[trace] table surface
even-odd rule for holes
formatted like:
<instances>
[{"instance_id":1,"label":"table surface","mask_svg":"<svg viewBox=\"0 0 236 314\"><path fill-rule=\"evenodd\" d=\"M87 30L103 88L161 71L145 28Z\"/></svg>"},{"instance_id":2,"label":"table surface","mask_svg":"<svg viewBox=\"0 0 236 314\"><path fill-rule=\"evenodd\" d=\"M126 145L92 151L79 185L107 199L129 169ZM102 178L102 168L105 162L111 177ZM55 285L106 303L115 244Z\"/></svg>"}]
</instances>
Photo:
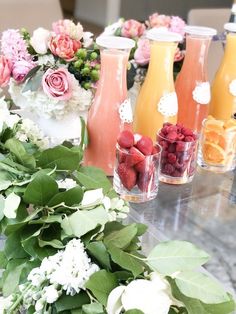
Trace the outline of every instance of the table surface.
<instances>
[{"instance_id":1,"label":"table surface","mask_svg":"<svg viewBox=\"0 0 236 314\"><path fill-rule=\"evenodd\" d=\"M132 219L149 225L149 235L144 239L146 251L150 250L156 240L176 239L191 241L209 253L212 257L211 261L206 265L207 270L217 278L229 289L234 293L236 289L236 172L231 172L224 174L217 174L199 169L192 183L183 185L171 185L160 183L158 195L156 199L147 203L137 204L131 204L131 208L130 215Z\"/></svg>"}]
</instances>

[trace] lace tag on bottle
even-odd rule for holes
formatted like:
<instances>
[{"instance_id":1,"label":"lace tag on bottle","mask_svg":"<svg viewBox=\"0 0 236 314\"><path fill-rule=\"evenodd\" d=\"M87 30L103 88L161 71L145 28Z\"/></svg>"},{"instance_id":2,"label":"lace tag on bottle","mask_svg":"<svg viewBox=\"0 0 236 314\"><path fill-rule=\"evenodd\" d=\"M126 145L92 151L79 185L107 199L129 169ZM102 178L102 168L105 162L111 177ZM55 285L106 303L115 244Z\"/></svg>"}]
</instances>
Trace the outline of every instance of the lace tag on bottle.
<instances>
[{"instance_id":1,"label":"lace tag on bottle","mask_svg":"<svg viewBox=\"0 0 236 314\"><path fill-rule=\"evenodd\" d=\"M231 95L236 96L236 79L234 79L234 81L233 79L229 85L229 90L231 94Z\"/></svg>"},{"instance_id":2,"label":"lace tag on bottle","mask_svg":"<svg viewBox=\"0 0 236 314\"><path fill-rule=\"evenodd\" d=\"M211 100L210 83L208 82L203 82L198 84L197 84L195 88L192 93L193 98L196 102L200 104L205 105L209 104L210 100Z\"/></svg>"},{"instance_id":3,"label":"lace tag on bottle","mask_svg":"<svg viewBox=\"0 0 236 314\"><path fill-rule=\"evenodd\" d=\"M166 94L161 97L159 102L157 106L157 110L164 116L169 117L174 116L177 114L178 110L178 103L177 96L175 92L171 92Z\"/></svg>"},{"instance_id":4,"label":"lace tag on bottle","mask_svg":"<svg viewBox=\"0 0 236 314\"><path fill-rule=\"evenodd\" d=\"M126 99L122 104L120 104L119 108L119 112L120 118L123 123L132 123L133 121L133 114L132 110L131 103L130 99Z\"/></svg>"}]
</instances>

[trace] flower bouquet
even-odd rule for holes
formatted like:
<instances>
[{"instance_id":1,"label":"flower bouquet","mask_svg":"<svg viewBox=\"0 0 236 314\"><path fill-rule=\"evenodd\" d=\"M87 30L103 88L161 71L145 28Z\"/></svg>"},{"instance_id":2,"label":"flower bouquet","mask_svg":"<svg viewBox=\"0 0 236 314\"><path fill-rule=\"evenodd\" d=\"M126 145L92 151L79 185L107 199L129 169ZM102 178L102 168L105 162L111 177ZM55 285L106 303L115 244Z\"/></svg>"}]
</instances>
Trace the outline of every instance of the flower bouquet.
<instances>
[{"instance_id":1,"label":"flower bouquet","mask_svg":"<svg viewBox=\"0 0 236 314\"><path fill-rule=\"evenodd\" d=\"M53 139L54 143L60 143L64 140L79 139L81 130L81 123L80 116L85 116L93 98L93 89L99 76L98 74L99 66L97 59L98 55L96 52L92 38L93 34L88 32L84 32L81 23L75 24L69 20L60 20L52 24L52 31L41 28L35 30L32 36L24 29L19 30L13 29L2 32L1 43L0 70L0 87L9 86L9 92L12 99L16 106L20 108L19 114L35 121L46 135Z\"/></svg>"},{"instance_id":2,"label":"flower bouquet","mask_svg":"<svg viewBox=\"0 0 236 314\"><path fill-rule=\"evenodd\" d=\"M147 231L147 226L139 223L126 224L122 221L129 211L128 204L119 198L113 190L110 182L101 170L91 167L81 167L84 137L79 146L61 145L44 150L38 148L29 140L23 143L16 135L15 130L20 122L11 113L0 132L0 230L6 237L4 249L0 253L0 268L4 270L1 279L0 314L22 313L51 314L63 313L74 314L169 314L180 313L189 314L232 313L235 308L235 303L231 295L226 292L215 279L197 270L210 259L208 254L186 241L169 241L160 243L152 249L148 256L142 255L141 236Z\"/></svg>"}]
</instances>

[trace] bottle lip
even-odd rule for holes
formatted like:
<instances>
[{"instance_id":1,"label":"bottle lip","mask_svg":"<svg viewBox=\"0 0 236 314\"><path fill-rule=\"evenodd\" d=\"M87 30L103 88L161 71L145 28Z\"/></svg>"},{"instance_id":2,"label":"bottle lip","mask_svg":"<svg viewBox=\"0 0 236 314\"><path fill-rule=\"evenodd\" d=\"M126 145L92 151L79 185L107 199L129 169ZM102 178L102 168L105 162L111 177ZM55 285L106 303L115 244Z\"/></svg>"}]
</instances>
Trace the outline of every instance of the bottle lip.
<instances>
[{"instance_id":1,"label":"bottle lip","mask_svg":"<svg viewBox=\"0 0 236 314\"><path fill-rule=\"evenodd\" d=\"M164 42L181 42L183 39L182 35L179 34L174 32L171 32L167 30L158 30L158 28L153 28L146 32L146 38L151 39L149 40Z\"/></svg>"},{"instance_id":2,"label":"bottle lip","mask_svg":"<svg viewBox=\"0 0 236 314\"><path fill-rule=\"evenodd\" d=\"M224 30L227 31L232 32L236 32L236 23L227 23L225 24L224 25Z\"/></svg>"},{"instance_id":3,"label":"bottle lip","mask_svg":"<svg viewBox=\"0 0 236 314\"><path fill-rule=\"evenodd\" d=\"M217 34L217 30L213 28L206 27L200 26L193 26L187 25L189 26L185 26L184 30L186 34L201 36L215 36Z\"/></svg>"},{"instance_id":4,"label":"bottle lip","mask_svg":"<svg viewBox=\"0 0 236 314\"><path fill-rule=\"evenodd\" d=\"M232 13L236 14L236 3L234 3L231 10Z\"/></svg>"},{"instance_id":5,"label":"bottle lip","mask_svg":"<svg viewBox=\"0 0 236 314\"><path fill-rule=\"evenodd\" d=\"M97 36L96 42L98 45L104 48L117 49L132 49L135 45L135 41L131 39L117 36L112 36L102 35L98 37Z\"/></svg>"}]
</instances>

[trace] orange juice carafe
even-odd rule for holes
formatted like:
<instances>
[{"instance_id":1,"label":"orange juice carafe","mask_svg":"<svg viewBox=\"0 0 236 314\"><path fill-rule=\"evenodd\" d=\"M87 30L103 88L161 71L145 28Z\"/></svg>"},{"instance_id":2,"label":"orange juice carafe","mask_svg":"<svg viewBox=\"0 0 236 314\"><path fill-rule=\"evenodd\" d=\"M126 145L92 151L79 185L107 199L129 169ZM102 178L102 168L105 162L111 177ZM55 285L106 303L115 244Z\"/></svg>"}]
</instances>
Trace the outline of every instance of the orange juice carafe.
<instances>
[{"instance_id":1,"label":"orange juice carafe","mask_svg":"<svg viewBox=\"0 0 236 314\"><path fill-rule=\"evenodd\" d=\"M227 23L224 27L227 32L226 41L225 51L223 59L214 79L212 86L212 96L209 109L209 114L215 118L221 120L227 120L235 116L236 112L236 23Z\"/></svg>"},{"instance_id":2,"label":"orange juice carafe","mask_svg":"<svg viewBox=\"0 0 236 314\"><path fill-rule=\"evenodd\" d=\"M126 82L127 66L130 50L134 45L134 41L126 38L110 36L99 36L96 41L101 48L101 72L98 86L93 103L89 111L87 124L89 139L89 144L85 152L84 164L88 166L94 166L103 169L107 175L113 175L114 166L116 157L116 143L118 135L123 128L132 128L132 110L130 102L127 99L127 86Z\"/></svg>"},{"instance_id":3,"label":"orange juice carafe","mask_svg":"<svg viewBox=\"0 0 236 314\"><path fill-rule=\"evenodd\" d=\"M176 80L175 86L178 99L178 122L189 128L199 132L201 129L202 121L206 118L211 95L210 90L210 83L208 82L207 71L207 64L208 50L211 42L212 36L216 35L216 30L211 28L196 26L185 26L186 38L186 54L182 68Z\"/></svg>"},{"instance_id":4,"label":"orange juice carafe","mask_svg":"<svg viewBox=\"0 0 236 314\"><path fill-rule=\"evenodd\" d=\"M173 71L173 67L174 57L178 42L182 40L182 36L176 33L168 32L159 32L154 29L147 32L147 37L150 41L151 47L151 52L150 61L147 74L136 103L134 119L134 131L143 135L150 136L155 142L157 132L162 126L164 122L176 123L177 118L178 104L174 86Z\"/></svg>"}]
</instances>

